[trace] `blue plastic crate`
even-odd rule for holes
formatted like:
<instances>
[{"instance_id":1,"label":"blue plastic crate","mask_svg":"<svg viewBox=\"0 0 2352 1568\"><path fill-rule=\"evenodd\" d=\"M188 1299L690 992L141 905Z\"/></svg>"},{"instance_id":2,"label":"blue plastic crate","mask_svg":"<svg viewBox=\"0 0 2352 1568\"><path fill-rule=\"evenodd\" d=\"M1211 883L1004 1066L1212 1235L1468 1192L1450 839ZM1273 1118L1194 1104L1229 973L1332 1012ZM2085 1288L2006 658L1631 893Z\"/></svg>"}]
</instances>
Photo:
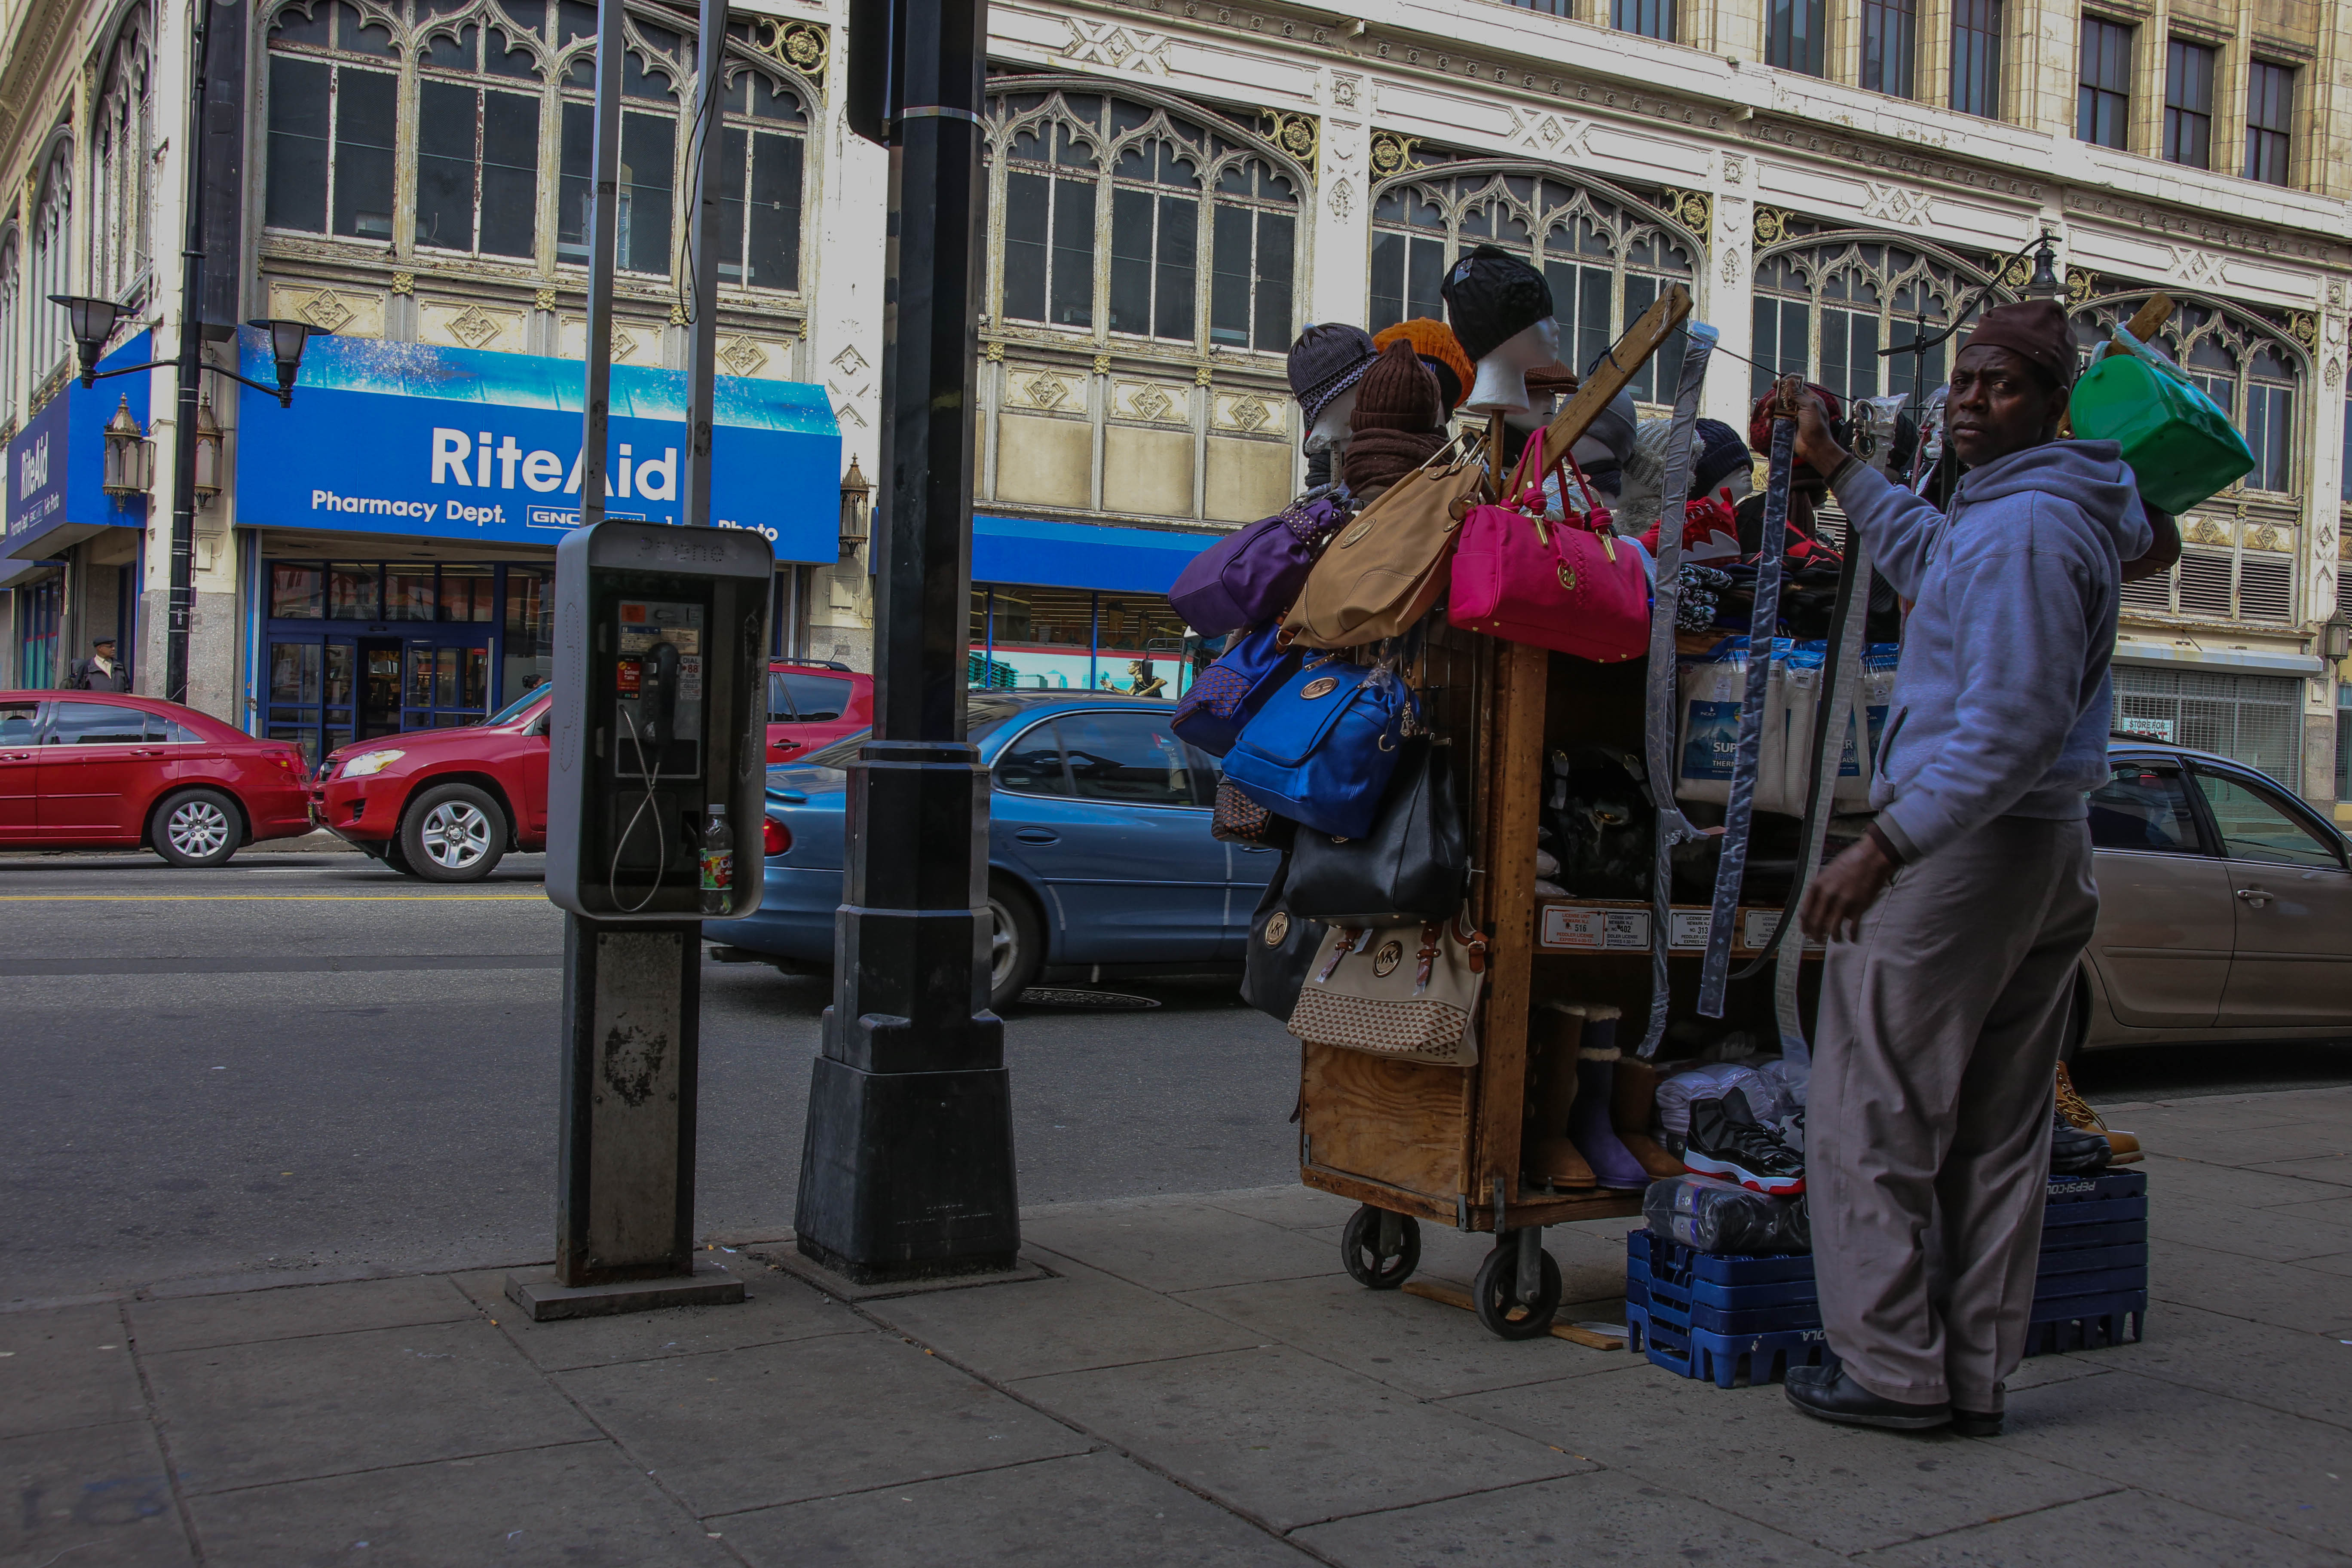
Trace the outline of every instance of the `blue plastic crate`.
<instances>
[{"instance_id":1,"label":"blue plastic crate","mask_svg":"<svg viewBox=\"0 0 2352 1568\"><path fill-rule=\"evenodd\" d=\"M1644 1230L1628 1235L1627 1276L1630 1290L1638 1281L1644 1289L1653 1279L1662 1280L1676 1300L1686 1299L1726 1310L1754 1310L1816 1300L1811 1257L1795 1256L1755 1258L1713 1257L1697 1253ZM1779 1273L1787 1277L1731 1283L1707 1276L1725 1272L1717 1265L1766 1264L1758 1273ZM1801 1274L1790 1266L1802 1265Z\"/></svg>"},{"instance_id":2,"label":"blue plastic crate","mask_svg":"<svg viewBox=\"0 0 2352 1568\"><path fill-rule=\"evenodd\" d=\"M2150 1256L2146 1241L2126 1244L2043 1251L2038 1258L2037 1279L2041 1280L2089 1272L2135 1268L2145 1271Z\"/></svg>"},{"instance_id":3,"label":"blue plastic crate","mask_svg":"<svg viewBox=\"0 0 2352 1568\"><path fill-rule=\"evenodd\" d=\"M1709 1381L1723 1388L1781 1382L1790 1365L1820 1365L1829 1354L1824 1333L1818 1328L1775 1333L1728 1335L1696 1328L1685 1329L1659 1320L1642 1310L1628 1306L1629 1347L1640 1350L1651 1363L1683 1376Z\"/></svg>"},{"instance_id":4,"label":"blue plastic crate","mask_svg":"<svg viewBox=\"0 0 2352 1568\"><path fill-rule=\"evenodd\" d=\"M2051 1226L2046 1221L2041 1243L2043 1255L2076 1249L2134 1244L2145 1246L2148 1237L2147 1220L2142 1217L2084 1225Z\"/></svg>"},{"instance_id":5,"label":"blue plastic crate","mask_svg":"<svg viewBox=\"0 0 2352 1568\"><path fill-rule=\"evenodd\" d=\"M2146 1222L2148 1199L2144 1194L2067 1203L2053 1203L2045 1206L2043 1223L2045 1237L2063 1236L2075 1229L2120 1222Z\"/></svg>"},{"instance_id":6,"label":"blue plastic crate","mask_svg":"<svg viewBox=\"0 0 2352 1568\"><path fill-rule=\"evenodd\" d=\"M2081 1202L2108 1201L2147 1194L2147 1175L2143 1169L2111 1170L2093 1176L2051 1175L2048 1179L2048 1204L2058 1205Z\"/></svg>"},{"instance_id":7,"label":"blue plastic crate","mask_svg":"<svg viewBox=\"0 0 2352 1568\"><path fill-rule=\"evenodd\" d=\"M1743 1256L1704 1254L1644 1229L1628 1234L1629 1260L1637 1249L1644 1251L1650 1276L1668 1280L1728 1286L1768 1285L1812 1280L1813 1263L1810 1254Z\"/></svg>"},{"instance_id":8,"label":"blue plastic crate","mask_svg":"<svg viewBox=\"0 0 2352 1568\"><path fill-rule=\"evenodd\" d=\"M2072 1297L2035 1301L2024 1352L2025 1356L2105 1348L2142 1340L2148 1299L2145 1289L2103 1296Z\"/></svg>"}]
</instances>

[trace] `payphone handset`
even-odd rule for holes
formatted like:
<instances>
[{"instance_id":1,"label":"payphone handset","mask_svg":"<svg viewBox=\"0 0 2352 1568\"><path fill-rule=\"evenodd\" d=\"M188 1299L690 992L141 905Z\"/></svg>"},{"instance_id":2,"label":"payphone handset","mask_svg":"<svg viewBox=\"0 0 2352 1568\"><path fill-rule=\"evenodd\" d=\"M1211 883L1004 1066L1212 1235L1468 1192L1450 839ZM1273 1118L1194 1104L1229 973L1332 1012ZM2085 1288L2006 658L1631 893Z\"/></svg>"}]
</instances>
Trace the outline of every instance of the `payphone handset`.
<instances>
[{"instance_id":1,"label":"payphone handset","mask_svg":"<svg viewBox=\"0 0 2352 1568\"><path fill-rule=\"evenodd\" d=\"M758 907L759 877L734 878L730 855L710 853L713 844L758 843L764 792L767 611L773 557L758 532L610 521L568 533L558 548L556 661L549 796L549 898L584 917L622 921L677 921L741 916Z\"/></svg>"}]
</instances>

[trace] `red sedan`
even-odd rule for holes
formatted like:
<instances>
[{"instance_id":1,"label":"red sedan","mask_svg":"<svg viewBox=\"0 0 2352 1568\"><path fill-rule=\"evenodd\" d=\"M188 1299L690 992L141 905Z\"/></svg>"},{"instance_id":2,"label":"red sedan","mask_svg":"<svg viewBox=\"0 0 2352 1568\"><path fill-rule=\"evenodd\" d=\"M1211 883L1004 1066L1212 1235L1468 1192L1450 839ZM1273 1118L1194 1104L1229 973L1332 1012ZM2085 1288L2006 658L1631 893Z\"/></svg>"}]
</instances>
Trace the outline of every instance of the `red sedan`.
<instances>
[{"instance_id":1,"label":"red sedan","mask_svg":"<svg viewBox=\"0 0 2352 1568\"><path fill-rule=\"evenodd\" d=\"M437 881L466 881L487 876L507 851L543 849L547 824L549 688L541 686L479 725L390 734L339 747L321 763L310 793L317 823L403 873ZM771 665L768 763L777 765L872 725L872 678L836 666Z\"/></svg>"},{"instance_id":2,"label":"red sedan","mask_svg":"<svg viewBox=\"0 0 2352 1568\"><path fill-rule=\"evenodd\" d=\"M207 714L159 700L108 692L0 691L0 847L150 847L174 866L212 867L224 864L247 842L301 835L311 828L300 751L290 742L256 739Z\"/></svg>"}]
</instances>

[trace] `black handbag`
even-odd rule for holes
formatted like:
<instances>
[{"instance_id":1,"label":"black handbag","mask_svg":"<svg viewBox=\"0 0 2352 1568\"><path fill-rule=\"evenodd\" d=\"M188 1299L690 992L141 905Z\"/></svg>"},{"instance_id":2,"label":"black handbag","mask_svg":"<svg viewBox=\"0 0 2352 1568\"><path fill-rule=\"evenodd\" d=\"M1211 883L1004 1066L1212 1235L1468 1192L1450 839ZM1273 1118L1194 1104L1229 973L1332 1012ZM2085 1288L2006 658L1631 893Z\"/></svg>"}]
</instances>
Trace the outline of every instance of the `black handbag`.
<instances>
[{"instance_id":1,"label":"black handbag","mask_svg":"<svg viewBox=\"0 0 2352 1568\"><path fill-rule=\"evenodd\" d=\"M1327 928L1322 923L1297 917L1287 907L1284 897L1291 859L1286 855L1268 883L1253 916L1240 993L1245 1004L1286 1023L1290 1018Z\"/></svg>"},{"instance_id":2,"label":"black handbag","mask_svg":"<svg viewBox=\"0 0 2352 1568\"><path fill-rule=\"evenodd\" d=\"M1356 927L1420 924L1450 921L1462 910L1466 895L1470 859L1462 818L1456 806L1447 749L1423 734L1401 742L1402 752L1367 837L1344 840L1301 826L1297 837L1286 896L1292 913L1330 924Z\"/></svg>"}]
</instances>

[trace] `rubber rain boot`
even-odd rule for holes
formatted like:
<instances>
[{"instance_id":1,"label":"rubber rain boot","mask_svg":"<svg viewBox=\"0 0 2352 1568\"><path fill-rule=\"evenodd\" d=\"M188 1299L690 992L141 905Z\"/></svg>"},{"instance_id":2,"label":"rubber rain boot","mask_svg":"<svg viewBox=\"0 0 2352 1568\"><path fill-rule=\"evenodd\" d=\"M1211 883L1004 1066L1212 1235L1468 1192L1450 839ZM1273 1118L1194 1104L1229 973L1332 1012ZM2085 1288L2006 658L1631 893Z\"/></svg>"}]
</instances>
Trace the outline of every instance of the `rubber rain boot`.
<instances>
[{"instance_id":1,"label":"rubber rain boot","mask_svg":"<svg viewBox=\"0 0 2352 1568\"><path fill-rule=\"evenodd\" d=\"M1621 1009L1610 1005L1559 1004L1559 1009L1580 1014L1583 1026L1577 1053L1578 1089L1570 1121L1570 1137L1604 1190L1644 1191L1651 1176L1611 1125L1615 1071L1622 1053L1613 1042Z\"/></svg>"},{"instance_id":2,"label":"rubber rain boot","mask_svg":"<svg viewBox=\"0 0 2352 1568\"><path fill-rule=\"evenodd\" d=\"M1661 1076L1651 1063L1621 1056L1614 1069L1611 1121L1620 1140L1653 1180L1685 1173L1686 1167L1670 1154L1649 1133L1655 1110L1655 1092Z\"/></svg>"},{"instance_id":3,"label":"rubber rain boot","mask_svg":"<svg viewBox=\"0 0 2352 1568\"><path fill-rule=\"evenodd\" d=\"M1533 1009L1529 1022L1531 1057L1536 1065L1536 1079L1528 1102L1528 1119L1523 1132L1523 1174L1528 1184L1560 1189L1591 1189L1596 1185L1596 1175L1568 1133L1581 1080L1577 1058L1582 1023L1581 1016L1564 1011L1561 1004L1549 1004Z\"/></svg>"}]
</instances>

